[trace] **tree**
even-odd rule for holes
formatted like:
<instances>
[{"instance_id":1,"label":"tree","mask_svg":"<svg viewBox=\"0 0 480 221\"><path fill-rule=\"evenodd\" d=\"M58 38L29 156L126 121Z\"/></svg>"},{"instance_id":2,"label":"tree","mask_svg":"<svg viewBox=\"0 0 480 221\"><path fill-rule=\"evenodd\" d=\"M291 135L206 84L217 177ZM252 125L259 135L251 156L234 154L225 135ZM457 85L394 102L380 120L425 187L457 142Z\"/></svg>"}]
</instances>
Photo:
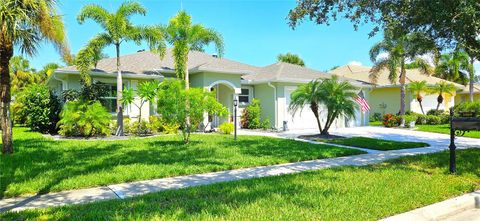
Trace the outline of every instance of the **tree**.
<instances>
[{"instance_id":1,"label":"tree","mask_svg":"<svg viewBox=\"0 0 480 221\"><path fill-rule=\"evenodd\" d=\"M282 62L298 65L303 67L305 64L303 60L299 57L299 55L288 52L289 53L283 54L279 54L277 57L277 61Z\"/></svg>"},{"instance_id":2,"label":"tree","mask_svg":"<svg viewBox=\"0 0 480 221\"><path fill-rule=\"evenodd\" d=\"M178 79L185 79L185 86L188 91L190 82L189 81L189 76L187 64L188 64L188 54L191 50L204 51L204 47L211 43L213 43L217 51L219 57L223 57L224 47L223 38L218 32L213 29L207 28L199 24L192 24L191 16L184 11L180 11L177 15L170 19L168 26L165 28L166 40L173 45L173 55L175 70Z\"/></svg>"},{"instance_id":3,"label":"tree","mask_svg":"<svg viewBox=\"0 0 480 221\"><path fill-rule=\"evenodd\" d=\"M356 88L347 81L339 81L337 76L334 75L333 78L321 80L314 80L306 84L299 86L291 95L291 101L288 109L295 114L300 110L302 110L305 105L309 105L317 121L317 125L321 135L329 135L328 131L333 123L338 117L343 116L347 118L354 118L357 105L354 100L357 95L355 92ZM327 116L323 127L321 124L319 113L319 109L320 105L324 105L327 110Z\"/></svg>"},{"instance_id":4,"label":"tree","mask_svg":"<svg viewBox=\"0 0 480 221\"><path fill-rule=\"evenodd\" d=\"M464 76L461 72L461 70L469 70L470 66L469 58L468 54L462 51L457 50L447 54L443 54L439 57L437 65L435 69L435 76L450 81L466 85L467 81L467 76Z\"/></svg>"},{"instance_id":5,"label":"tree","mask_svg":"<svg viewBox=\"0 0 480 221\"><path fill-rule=\"evenodd\" d=\"M132 24L129 20L131 16L136 14L145 15L147 10L137 2L123 2L115 13L111 13L99 5L92 4L84 6L77 17L78 23L83 24L88 18L99 24L106 31L98 34L90 40L84 48L80 50L76 58L76 64L82 76L87 77L91 67L96 65L103 49L110 45L114 45L116 50L117 88L117 121L118 127L116 136L124 136L123 127L123 111L122 98L123 84L120 59L120 47L122 42L132 41L139 45L145 39L151 51L159 53L161 58L164 56L166 47L161 30L160 26L137 26ZM90 83L87 79L86 83Z\"/></svg>"},{"instance_id":6,"label":"tree","mask_svg":"<svg viewBox=\"0 0 480 221\"><path fill-rule=\"evenodd\" d=\"M437 83L431 88L432 93L438 94L437 101L438 103L436 109L437 112L439 108L442 103L443 103L444 99L444 94L454 95L452 94L456 91L456 87L451 83L445 82L447 81L443 81L438 83Z\"/></svg>"},{"instance_id":7,"label":"tree","mask_svg":"<svg viewBox=\"0 0 480 221\"><path fill-rule=\"evenodd\" d=\"M477 80L477 76L475 76L474 61L473 57L470 57L470 61L468 70L469 78L469 98L470 102L473 102L474 100L474 84Z\"/></svg>"},{"instance_id":8,"label":"tree","mask_svg":"<svg viewBox=\"0 0 480 221\"><path fill-rule=\"evenodd\" d=\"M424 33L432 39L436 39L437 45L442 48L455 48L462 44L466 49L467 53L476 59L480 61L480 41L478 38L478 30L480 30L480 16L477 15L480 10L480 5L477 0L449 0L427 1L395 0L349 0L325 1L299 0L296 7L290 11L288 18L290 26L294 28L306 17L310 20L318 24L329 24L330 21L343 17L352 22L356 30L360 25L366 23L373 23L374 26L368 36L372 36L382 29L396 27L402 30L398 32L401 36L406 33L419 31Z\"/></svg>"},{"instance_id":9,"label":"tree","mask_svg":"<svg viewBox=\"0 0 480 221\"><path fill-rule=\"evenodd\" d=\"M374 64L374 65L370 71L370 78L372 83L376 83L379 76L383 70L388 70L389 74L388 77L391 83L395 84L398 76L400 85L400 116L404 116L406 104L405 101L406 93L405 86L407 74L406 69L406 62L408 59L415 60L419 68L418 68L423 74L430 75L434 72L427 61L423 61L419 56L424 54L431 50L434 50L434 43L420 33L414 33L396 38L391 33L392 30L386 30L385 36L384 40L374 45L370 51L370 58ZM384 58L378 58L380 53L387 53L388 55ZM403 121L400 125L404 125Z\"/></svg>"},{"instance_id":10,"label":"tree","mask_svg":"<svg viewBox=\"0 0 480 221\"><path fill-rule=\"evenodd\" d=\"M416 99L419 103L422 113L423 114L425 114L422 103L423 100L422 93L425 93L429 91L429 88L426 81L424 80L422 81L414 81L409 84L408 83L407 89L409 92L415 95Z\"/></svg>"},{"instance_id":11,"label":"tree","mask_svg":"<svg viewBox=\"0 0 480 221\"><path fill-rule=\"evenodd\" d=\"M14 48L18 47L21 53L26 54L31 56L35 55L40 44L45 41L53 44L64 57L68 57L70 53L67 46L62 16L58 14L56 7L56 1L38 0L34 1L20 0L2 0L0 3L0 92L1 120L2 140L3 144L2 153L7 154L13 153L12 131L12 125L10 109L11 95L11 88L9 62L14 54Z\"/></svg>"},{"instance_id":12,"label":"tree","mask_svg":"<svg viewBox=\"0 0 480 221\"><path fill-rule=\"evenodd\" d=\"M140 100L139 104L135 103L135 94L132 87L124 90L123 93L122 101L124 105L134 104L139 110L138 121L138 125L140 128L141 118L141 113L143 105L148 101L149 102L153 103L155 100L159 86L160 83L157 81L147 81L140 84L139 85L137 89L137 94Z\"/></svg>"}]
</instances>

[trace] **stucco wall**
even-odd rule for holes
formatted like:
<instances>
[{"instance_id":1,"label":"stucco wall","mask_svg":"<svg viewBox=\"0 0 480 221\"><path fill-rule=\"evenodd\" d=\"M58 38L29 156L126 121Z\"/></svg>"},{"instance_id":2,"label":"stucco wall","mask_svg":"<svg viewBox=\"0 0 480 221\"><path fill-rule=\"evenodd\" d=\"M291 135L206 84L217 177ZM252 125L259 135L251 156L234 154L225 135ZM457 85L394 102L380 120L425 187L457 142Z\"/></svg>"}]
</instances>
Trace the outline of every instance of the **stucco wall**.
<instances>
[{"instance_id":1,"label":"stucco wall","mask_svg":"<svg viewBox=\"0 0 480 221\"><path fill-rule=\"evenodd\" d=\"M466 102L470 101L470 98L469 94L457 94L455 97L455 105L457 105L463 102ZM476 93L478 94L474 94L474 101L480 101L480 94Z\"/></svg>"},{"instance_id":2,"label":"stucco wall","mask_svg":"<svg viewBox=\"0 0 480 221\"><path fill-rule=\"evenodd\" d=\"M254 85L254 90L253 97L260 100L261 107L262 111L261 112L261 118L262 120L266 119L270 119L271 126L275 126L275 104L274 93L274 89L269 86L266 84L260 84L258 85Z\"/></svg>"}]
</instances>

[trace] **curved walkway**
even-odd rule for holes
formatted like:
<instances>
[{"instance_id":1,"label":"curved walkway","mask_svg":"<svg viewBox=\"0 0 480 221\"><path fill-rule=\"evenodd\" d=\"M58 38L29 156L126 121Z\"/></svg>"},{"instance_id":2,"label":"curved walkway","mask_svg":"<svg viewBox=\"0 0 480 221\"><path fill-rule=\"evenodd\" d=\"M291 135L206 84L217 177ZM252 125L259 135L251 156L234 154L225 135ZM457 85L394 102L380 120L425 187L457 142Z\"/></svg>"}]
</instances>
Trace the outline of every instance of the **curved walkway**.
<instances>
[{"instance_id":1,"label":"curved walkway","mask_svg":"<svg viewBox=\"0 0 480 221\"><path fill-rule=\"evenodd\" d=\"M386 151L377 151L366 154L335 158L308 161L275 165L225 171L167 178L111 185L101 187L52 193L30 197L11 198L0 200L0 211L17 211L21 210L92 202L101 200L116 199L121 199L145 194L155 192L230 181L280 175L340 166L360 166L378 163L387 160L400 157L412 155L433 153L448 149L444 137L436 134L421 132L412 132L404 130L387 129L378 131L378 128L368 127L360 128L348 128L335 131L335 134L346 136L366 136L379 138L396 140L407 139L410 141L420 141L429 143L432 147ZM480 143L478 139L470 139L458 138L458 149L470 148ZM243 134L252 134L281 137L286 138L295 138L294 131L287 133L272 133L248 132L242 131ZM305 134L305 131L299 133Z\"/></svg>"}]
</instances>

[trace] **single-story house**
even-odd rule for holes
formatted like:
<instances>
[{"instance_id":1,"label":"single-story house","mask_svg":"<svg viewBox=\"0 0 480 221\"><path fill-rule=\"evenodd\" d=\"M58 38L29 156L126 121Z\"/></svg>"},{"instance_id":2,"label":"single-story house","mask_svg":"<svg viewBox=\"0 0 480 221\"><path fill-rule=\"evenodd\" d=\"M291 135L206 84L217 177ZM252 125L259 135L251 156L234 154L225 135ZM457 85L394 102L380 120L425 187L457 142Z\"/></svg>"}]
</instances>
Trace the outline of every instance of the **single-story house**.
<instances>
[{"instance_id":1,"label":"single-story house","mask_svg":"<svg viewBox=\"0 0 480 221\"><path fill-rule=\"evenodd\" d=\"M397 81L393 83L388 79L389 72L385 68L379 75L377 83L373 86L369 92L368 99L371 109L370 114L378 113L382 114L390 113L395 114L399 112L400 108L400 85L397 78ZM355 65L345 65L330 71L331 74L335 74L343 77L365 82L371 82L369 78L371 67ZM408 69L406 72L406 84L407 84L413 81L426 81L429 86L445 80L432 76L425 75L416 69ZM415 95L407 91L406 96L406 110L418 113L422 113L420 107ZM435 109L437 105L437 94L428 94L424 93L422 104L425 112L432 109ZM444 101L439 109L446 110L455 105L455 101L456 93L452 95L444 94ZM459 91L464 90L465 86L451 82L458 88Z\"/></svg>"},{"instance_id":2,"label":"single-story house","mask_svg":"<svg viewBox=\"0 0 480 221\"><path fill-rule=\"evenodd\" d=\"M295 65L280 62L264 67L258 67L192 50L189 54L187 67L190 75L190 86L214 91L219 102L229 108L230 116L223 118L215 118L212 124L214 128L224 121L233 122L233 99L239 99L239 114L255 98L260 100L262 111L261 115L263 120L269 119L272 127L281 129L287 121L287 128L316 128L316 121L308 107L300 114L294 116L288 110L290 99L290 93L299 85L318 78L329 78L330 74ZM161 60L158 55L147 51L142 51L132 54L121 56L121 68L125 87L135 89L139 83L144 81L157 80L161 81L166 78L175 78L174 63L171 50L167 50L166 56ZM111 85L111 95L105 98L108 110L114 113L116 105L116 58L109 58L99 61L95 69L91 71L92 80ZM79 73L74 65L55 70L48 82L49 86L59 93L65 90L72 89L79 90L81 86ZM354 119L340 119L335 123L335 127L368 125L368 115L364 115L359 111ZM156 111L152 104L145 104L142 110L142 116L146 119ZM137 118L139 110L131 105L125 108L125 115L131 118ZM350 79L351 82L361 89L368 89L371 84ZM322 110L320 114L326 114L326 110Z\"/></svg>"}]
</instances>

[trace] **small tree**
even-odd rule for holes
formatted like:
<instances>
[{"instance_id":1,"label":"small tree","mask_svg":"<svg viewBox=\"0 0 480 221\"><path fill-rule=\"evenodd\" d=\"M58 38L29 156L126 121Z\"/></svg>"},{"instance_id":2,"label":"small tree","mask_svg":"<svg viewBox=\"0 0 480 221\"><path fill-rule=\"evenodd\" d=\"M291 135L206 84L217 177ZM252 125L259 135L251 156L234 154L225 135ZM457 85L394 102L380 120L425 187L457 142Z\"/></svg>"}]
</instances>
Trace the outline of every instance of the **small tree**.
<instances>
[{"instance_id":1,"label":"small tree","mask_svg":"<svg viewBox=\"0 0 480 221\"><path fill-rule=\"evenodd\" d=\"M137 103L133 101L135 101L135 94L132 88L125 89L124 88L123 93L122 101L124 105L134 104L138 109L139 111L138 120L138 127L140 128L141 124L142 110L143 105L148 101L149 102L154 102L159 86L159 82L157 81L147 81L140 84L139 85L137 89L137 94L141 102Z\"/></svg>"},{"instance_id":2,"label":"small tree","mask_svg":"<svg viewBox=\"0 0 480 221\"><path fill-rule=\"evenodd\" d=\"M207 92L199 88L194 88L186 90L184 85L184 81L176 80L166 80L160 84L160 88L158 92L158 111L167 124L174 125L179 125L182 132L183 142L188 143L190 139L190 135L193 130L199 126L203 119L204 113L215 114L221 116L225 115L227 112L225 107L217 102L215 98L211 92ZM189 108L186 108L188 102Z\"/></svg>"},{"instance_id":3,"label":"small tree","mask_svg":"<svg viewBox=\"0 0 480 221\"><path fill-rule=\"evenodd\" d=\"M419 103L422 113L423 114L425 114L422 103L423 100L422 93L428 92L429 86L428 88L427 83L424 79L424 81L414 81L410 83L407 87L407 90L412 93L416 96L416 99Z\"/></svg>"},{"instance_id":4,"label":"small tree","mask_svg":"<svg viewBox=\"0 0 480 221\"><path fill-rule=\"evenodd\" d=\"M444 99L443 95L446 94L453 95L453 94L456 90L455 86L451 83L447 83L446 81L442 81L440 82L435 84L432 88L432 93L437 94L438 94L437 101L438 103L436 109L437 112L439 108L442 103L443 103Z\"/></svg>"}]
</instances>

